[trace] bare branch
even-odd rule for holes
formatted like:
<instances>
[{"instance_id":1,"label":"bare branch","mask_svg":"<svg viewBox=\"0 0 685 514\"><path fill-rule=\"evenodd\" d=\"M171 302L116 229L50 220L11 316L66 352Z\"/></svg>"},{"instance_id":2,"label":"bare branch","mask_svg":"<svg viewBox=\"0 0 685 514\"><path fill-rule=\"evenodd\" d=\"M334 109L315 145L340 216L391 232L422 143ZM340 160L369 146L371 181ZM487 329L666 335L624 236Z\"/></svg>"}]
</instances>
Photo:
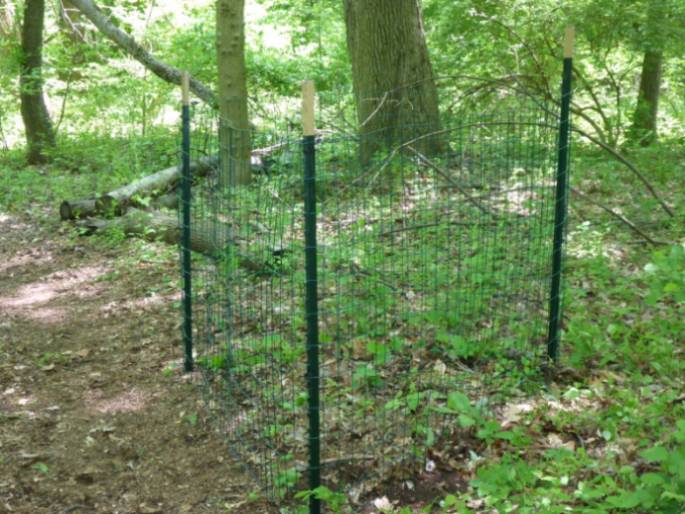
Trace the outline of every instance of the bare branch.
<instances>
[{"instance_id":1,"label":"bare branch","mask_svg":"<svg viewBox=\"0 0 685 514\"><path fill-rule=\"evenodd\" d=\"M638 168L620 153L603 142L597 139L578 128L572 127L572 131L577 133L585 138L601 147L630 169L639 179L645 186L651 194L657 201L665 212L671 217L674 217L675 215L671 208L663 201L654 188Z\"/></svg>"},{"instance_id":2,"label":"bare branch","mask_svg":"<svg viewBox=\"0 0 685 514\"><path fill-rule=\"evenodd\" d=\"M599 202L591 198L586 194L572 187L570 187L571 192L575 194L589 203L598 207L619 220L644 239L653 245L657 246L670 244L670 243L653 239L623 215Z\"/></svg>"}]
</instances>

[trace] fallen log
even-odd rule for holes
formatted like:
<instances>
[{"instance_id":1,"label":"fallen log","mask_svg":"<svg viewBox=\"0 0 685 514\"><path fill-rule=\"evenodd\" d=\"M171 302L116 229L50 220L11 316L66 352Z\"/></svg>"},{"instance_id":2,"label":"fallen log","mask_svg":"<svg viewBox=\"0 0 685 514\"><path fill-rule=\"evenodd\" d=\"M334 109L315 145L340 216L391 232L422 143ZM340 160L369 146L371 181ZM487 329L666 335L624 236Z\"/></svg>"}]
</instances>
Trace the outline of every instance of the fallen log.
<instances>
[{"instance_id":1,"label":"fallen log","mask_svg":"<svg viewBox=\"0 0 685 514\"><path fill-rule=\"evenodd\" d=\"M97 219L91 218L79 221L78 225L91 230L114 229L120 230L127 235L133 235L141 237L147 240L161 240L168 244L178 244L181 234L179 222L175 214L158 211L144 211L137 209L130 209L126 214L120 217L109 219ZM231 228L229 224L207 220L193 220L192 225L190 246L191 250L215 259L219 259L227 256L230 250L237 251L237 245L230 236ZM271 267L269 263L257 261L239 253L238 260L240 266L250 271L257 272L268 271Z\"/></svg>"},{"instance_id":2,"label":"fallen log","mask_svg":"<svg viewBox=\"0 0 685 514\"><path fill-rule=\"evenodd\" d=\"M173 191L158 197L154 198L150 204L151 208L156 210L161 209L167 209L174 210L178 208L179 200L178 193L177 191Z\"/></svg>"},{"instance_id":3,"label":"fallen log","mask_svg":"<svg viewBox=\"0 0 685 514\"><path fill-rule=\"evenodd\" d=\"M143 206L134 199L137 197L148 196L167 191L173 189L181 176L181 166L173 166L142 178L105 194L95 201L96 211L102 213L112 213L116 215L123 215L130 206ZM218 166L218 157L212 156L203 158L191 163L191 174L196 177L201 177L206 175Z\"/></svg>"},{"instance_id":4,"label":"fallen log","mask_svg":"<svg viewBox=\"0 0 685 514\"><path fill-rule=\"evenodd\" d=\"M103 213L97 209L96 198L87 198L89 199L65 200L61 202L59 209L61 221L75 220L94 217ZM178 208L178 196L177 192L173 191L153 199L150 203L149 207L153 209L169 209L173 210Z\"/></svg>"},{"instance_id":5,"label":"fallen log","mask_svg":"<svg viewBox=\"0 0 685 514\"><path fill-rule=\"evenodd\" d=\"M63 220L81 219L93 216L97 213L96 204L96 198L86 198L88 199L65 200L61 203L59 208L60 214L60 218Z\"/></svg>"},{"instance_id":6,"label":"fallen log","mask_svg":"<svg viewBox=\"0 0 685 514\"><path fill-rule=\"evenodd\" d=\"M146 176L96 198L65 200L60 204L60 216L62 220L72 220L93 217L99 214L121 216L125 214L129 207L157 209L162 208L174 209L178 207L175 189L181 177L181 170L179 166L173 166ZM279 143L268 147L256 149L252 152L251 160L252 174L269 173L270 165L269 156L280 151L288 145L285 143ZM194 178L202 178L218 168L218 156L207 156L191 163L191 173ZM151 202L140 200L145 197L153 197Z\"/></svg>"}]
</instances>

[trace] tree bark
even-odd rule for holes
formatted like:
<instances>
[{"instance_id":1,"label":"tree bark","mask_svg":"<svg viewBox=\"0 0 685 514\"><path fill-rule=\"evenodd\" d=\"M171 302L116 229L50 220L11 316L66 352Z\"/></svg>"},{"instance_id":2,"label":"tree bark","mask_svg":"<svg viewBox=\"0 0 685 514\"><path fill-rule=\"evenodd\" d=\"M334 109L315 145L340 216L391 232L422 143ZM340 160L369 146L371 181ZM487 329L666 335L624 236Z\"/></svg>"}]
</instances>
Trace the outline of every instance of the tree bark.
<instances>
[{"instance_id":1,"label":"tree bark","mask_svg":"<svg viewBox=\"0 0 685 514\"><path fill-rule=\"evenodd\" d=\"M45 4L44 0L26 0L24 11L21 42L22 48L22 58L20 76L20 94L21 112L24 124L27 141L27 159L30 164L39 164L48 160L45 150L55 145L54 132L43 94L42 61L43 29Z\"/></svg>"},{"instance_id":2,"label":"tree bark","mask_svg":"<svg viewBox=\"0 0 685 514\"><path fill-rule=\"evenodd\" d=\"M633 118L633 122L628 136L628 140L646 147L657 141L657 123L658 107L661 83L661 74L663 55L662 50L648 49L644 55L637 104Z\"/></svg>"},{"instance_id":3,"label":"tree bark","mask_svg":"<svg viewBox=\"0 0 685 514\"><path fill-rule=\"evenodd\" d=\"M438 131L440 127L437 91L426 42L419 0L344 0L347 35L347 44L352 65L353 82L361 141L361 159L367 162L376 151L397 143L398 139L417 136ZM418 150L427 155L433 155L440 147L439 139L427 137L417 144Z\"/></svg>"},{"instance_id":4,"label":"tree bark","mask_svg":"<svg viewBox=\"0 0 685 514\"><path fill-rule=\"evenodd\" d=\"M112 17L106 15L90 0L70 0L71 4L78 9L107 37L158 77L172 84L181 85L181 71L156 59L133 39L132 37L112 23ZM212 106L216 106L216 99L211 89L196 79L190 77L190 89L202 100Z\"/></svg>"},{"instance_id":5,"label":"tree bark","mask_svg":"<svg viewBox=\"0 0 685 514\"><path fill-rule=\"evenodd\" d=\"M251 136L248 116L245 59L244 0L217 0L216 9L216 43L218 74L218 86L219 108L221 117L219 131L221 182L222 186L245 184L251 180L250 166L251 144Z\"/></svg>"}]
</instances>

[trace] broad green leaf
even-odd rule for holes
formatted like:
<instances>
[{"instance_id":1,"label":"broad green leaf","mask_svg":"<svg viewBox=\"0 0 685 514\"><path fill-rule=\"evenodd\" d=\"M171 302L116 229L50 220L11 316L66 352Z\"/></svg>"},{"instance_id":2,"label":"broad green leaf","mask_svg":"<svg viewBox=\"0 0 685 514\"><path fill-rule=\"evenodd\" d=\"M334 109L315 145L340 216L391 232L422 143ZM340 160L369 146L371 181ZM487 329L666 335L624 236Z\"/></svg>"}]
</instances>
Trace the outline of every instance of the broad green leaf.
<instances>
[{"instance_id":1,"label":"broad green leaf","mask_svg":"<svg viewBox=\"0 0 685 514\"><path fill-rule=\"evenodd\" d=\"M651 448L643 451L640 455L646 460L652 462L663 462L667 460L669 455L668 451L664 447L660 446L655 446Z\"/></svg>"},{"instance_id":2,"label":"broad green leaf","mask_svg":"<svg viewBox=\"0 0 685 514\"><path fill-rule=\"evenodd\" d=\"M459 423L462 428L467 428L475 425L476 421L472 418L466 415L462 414L461 413L458 417L458 419Z\"/></svg>"},{"instance_id":3,"label":"broad green leaf","mask_svg":"<svg viewBox=\"0 0 685 514\"><path fill-rule=\"evenodd\" d=\"M454 411L461 413L470 413L473 409L471 405L470 401L467 396L462 393L457 391L453 391L448 394L447 406Z\"/></svg>"}]
</instances>

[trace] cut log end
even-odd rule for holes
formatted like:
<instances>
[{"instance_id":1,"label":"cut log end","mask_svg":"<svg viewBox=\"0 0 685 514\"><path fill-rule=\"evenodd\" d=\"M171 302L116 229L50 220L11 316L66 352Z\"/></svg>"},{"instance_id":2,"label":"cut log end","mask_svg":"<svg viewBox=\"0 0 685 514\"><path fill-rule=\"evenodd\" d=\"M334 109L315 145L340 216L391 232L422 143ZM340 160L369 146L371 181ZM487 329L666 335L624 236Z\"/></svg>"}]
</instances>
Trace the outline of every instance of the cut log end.
<instances>
[{"instance_id":1,"label":"cut log end","mask_svg":"<svg viewBox=\"0 0 685 514\"><path fill-rule=\"evenodd\" d=\"M59 209L61 220L69 220L80 219L92 216L97 213L96 200L92 198L87 199L66 200L61 203Z\"/></svg>"}]
</instances>

